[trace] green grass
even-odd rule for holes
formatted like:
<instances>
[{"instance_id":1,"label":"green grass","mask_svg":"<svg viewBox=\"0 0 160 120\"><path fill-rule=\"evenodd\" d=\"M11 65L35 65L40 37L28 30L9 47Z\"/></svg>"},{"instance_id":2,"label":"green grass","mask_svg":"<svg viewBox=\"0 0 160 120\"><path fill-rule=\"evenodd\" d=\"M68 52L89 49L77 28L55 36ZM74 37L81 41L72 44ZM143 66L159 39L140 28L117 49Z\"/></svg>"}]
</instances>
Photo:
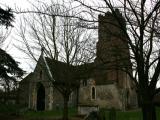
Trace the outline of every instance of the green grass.
<instances>
[{"instance_id":1,"label":"green grass","mask_svg":"<svg viewBox=\"0 0 160 120\"><path fill-rule=\"evenodd\" d=\"M4 113L2 114L9 113L18 112L22 107L20 105L8 104L9 105L0 103L0 113Z\"/></svg>"},{"instance_id":2,"label":"green grass","mask_svg":"<svg viewBox=\"0 0 160 120\"><path fill-rule=\"evenodd\" d=\"M158 120L160 120L160 107L157 107L156 111L157 119Z\"/></svg>"},{"instance_id":3,"label":"green grass","mask_svg":"<svg viewBox=\"0 0 160 120\"><path fill-rule=\"evenodd\" d=\"M0 104L0 115L8 115L8 117L11 117L16 115L17 117L17 115L21 117L25 120L42 120L49 119L49 120L53 118L58 118L62 117L63 113L63 110L61 109L54 109L50 111L39 111L27 110L26 108L26 110L20 106L18 105L9 104L9 105L4 104ZM77 114L77 112L76 108L69 108L69 117L71 117Z\"/></svg>"},{"instance_id":4,"label":"green grass","mask_svg":"<svg viewBox=\"0 0 160 120\"><path fill-rule=\"evenodd\" d=\"M42 120L47 119L58 118L62 117L63 111L62 109L57 109L59 110L54 109L50 111L32 111L30 110L22 112L20 114L22 117L28 120ZM125 112L121 111L116 111L116 117L117 119L115 120L142 120L142 113L140 109L136 110L126 111ZM18 113L18 111L19 111L21 107L19 106L11 105L7 106L9 105L0 104L0 112L1 114L12 113ZM70 108L69 111L69 117L71 117L77 115L77 111L76 108ZM106 119L107 120L109 120L109 110L103 109L102 110L105 115ZM160 108L159 106L156 110L157 114L157 120L160 120Z\"/></svg>"},{"instance_id":5,"label":"green grass","mask_svg":"<svg viewBox=\"0 0 160 120\"><path fill-rule=\"evenodd\" d=\"M54 118L58 117L62 117L63 111L62 109L56 110L55 108L54 110L48 111L26 111L23 115L24 118L37 118L35 119L42 118L51 118L56 117ZM69 117L73 116L77 114L76 108L70 108L68 112L69 112Z\"/></svg>"},{"instance_id":6,"label":"green grass","mask_svg":"<svg viewBox=\"0 0 160 120\"><path fill-rule=\"evenodd\" d=\"M124 111L116 111L116 120L142 120L142 113L140 109L136 110L128 111L122 112ZM160 120L160 108L157 108L156 110L157 120ZM106 120L109 120L109 110L105 110L105 114Z\"/></svg>"},{"instance_id":7,"label":"green grass","mask_svg":"<svg viewBox=\"0 0 160 120\"><path fill-rule=\"evenodd\" d=\"M142 116L141 111L132 111L124 112L121 111L117 112L117 117L116 115L117 120L142 120Z\"/></svg>"}]
</instances>

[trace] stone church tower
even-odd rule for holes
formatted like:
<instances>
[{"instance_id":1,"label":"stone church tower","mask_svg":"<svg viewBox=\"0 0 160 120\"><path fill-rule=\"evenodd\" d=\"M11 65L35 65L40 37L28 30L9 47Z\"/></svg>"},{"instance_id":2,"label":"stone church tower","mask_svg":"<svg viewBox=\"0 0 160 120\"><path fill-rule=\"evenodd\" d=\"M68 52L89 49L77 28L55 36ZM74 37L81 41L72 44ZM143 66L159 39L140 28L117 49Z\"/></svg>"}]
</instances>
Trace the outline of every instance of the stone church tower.
<instances>
[{"instance_id":1,"label":"stone church tower","mask_svg":"<svg viewBox=\"0 0 160 120\"><path fill-rule=\"evenodd\" d=\"M99 15L98 18L99 19L98 36L97 49L96 58L94 62L95 68L93 75L89 80L88 79L85 85L84 84L84 80L82 83L80 88L79 105L79 112L83 114L83 113L91 111L93 109L99 109L95 107L97 106L100 108L109 108L113 107L117 109L125 109L130 108L134 106L136 106L136 94L134 89L134 85L129 76L125 71L132 73L131 63L130 59L129 48L124 32L126 29L125 21L118 9L114 11L117 17L120 21L120 24L116 19L114 14L110 12L108 12L104 15ZM120 29L121 25L124 29L124 31ZM90 109L87 110L87 106L89 108L90 105Z\"/></svg>"},{"instance_id":2,"label":"stone church tower","mask_svg":"<svg viewBox=\"0 0 160 120\"><path fill-rule=\"evenodd\" d=\"M122 69L125 70L129 71L127 72L132 72L131 69L131 65L130 58L129 49L126 37L125 38L124 32L119 28L121 27L120 24L124 27L124 30L126 30L125 20L124 19L118 9L117 9L115 13L117 14L118 18L121 22L121 23L118 22L113 14L109 12L106 13L105 16L99 15L99 26L98 33L97 52L96 56L95 63L98 68L95 72L96 76L95 76L97 85L98 84L106 84L109 82L117 82L117 84L121 87L125 87L125 79L123 79L127 76L126 72L123 72Z\"/></svg>"}]
</instances>

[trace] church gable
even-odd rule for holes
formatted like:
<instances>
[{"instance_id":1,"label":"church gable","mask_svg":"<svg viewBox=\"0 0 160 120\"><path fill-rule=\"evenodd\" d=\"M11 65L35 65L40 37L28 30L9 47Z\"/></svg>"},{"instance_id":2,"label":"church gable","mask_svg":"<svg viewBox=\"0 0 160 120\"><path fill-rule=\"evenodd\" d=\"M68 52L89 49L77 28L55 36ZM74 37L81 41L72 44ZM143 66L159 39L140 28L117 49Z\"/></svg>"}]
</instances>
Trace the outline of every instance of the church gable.
<instances>
[{"instance_id":1,"label":"church gable","mask_svg":"<svg viewBox=\"0 0 160 120\"><path fill-rule=\"evenodd\" d=\"M44 81L42 82L47 81L49 82L49 78L48 73L46 70L46 68L44 62L42 58L42 56L40 56L40 57L35 68L33 74L34 74L34 78L33 81L35 82L37 82Z\"/></svg>"}]
</instances>

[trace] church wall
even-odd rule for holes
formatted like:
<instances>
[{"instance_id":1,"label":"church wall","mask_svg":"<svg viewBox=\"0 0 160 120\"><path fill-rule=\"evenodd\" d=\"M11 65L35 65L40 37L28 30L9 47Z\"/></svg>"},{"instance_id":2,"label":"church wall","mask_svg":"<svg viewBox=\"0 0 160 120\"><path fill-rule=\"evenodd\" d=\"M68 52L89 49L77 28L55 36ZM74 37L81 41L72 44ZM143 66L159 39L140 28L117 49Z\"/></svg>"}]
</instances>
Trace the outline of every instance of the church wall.
<instances>
[{"instance_id":1,"label":"church wall","mask_svg":"<svg viewBox=\"0 0 160 120\"><path fill-rule=\"evenodd\" d=\"M94 86L96 91L96 95L95 99L92 99L91 96L92 95L91 90L93 86L89 86L81 87L79 91L80 91L79 96L79 104L82 105L97 105L101 108L109 108L113 107L118 109L122 109L122 103L121 98L122 98L115 84L110 84L106 85L98 85Z\"/></svg>"},{"instance_id":2,"label":"church wall","mask_svg":"<svg viewBox=\"0 0 160 120\"><path fill-rule=\"evenodd\" d=\"M22 106L27 107L28 107L29 93L30 93L29 90L29 86L30 82L29 84L29 78L27 81L25 80L22 82L20 82L19 87L19 99L20 97L19 101Z\"/></svg>"},{"instance_id":3,"label":"church wall","mask_svg":"<svg viewBox=\"0 0 160 120\"><path fill-rule=\"evenodd\" d=\"M30 85L29 101L29 109L37 110L36 109L36 102L37 98L35 97L37 97L36 86L36 84L35 86L32 82Z\"/></svg>"},{"instance_id":4,"label":"church wall","mask_svg":"<svg viewBox=\"0 0 160 120\"><path fill-rule=\"evenodd\" d=\"M58 109L63 107L63 98L61 94L60 92L59 94L59 91L55 89L54 88L53 97L53 108L57 108Z\"/></svg>"},{"instance_id":5,"label":"church wall","mask_svg":"<svg viewBox=\"0 0 160 120\"><path fill-rule=\"evenodd\" d=\"M63 102L64 104L63 98L61 94L58 90L54 89L53 92L53 105L52 103L54 109L55 108L61 108L59 109L63 108ZM77 104L77 92L75 91L73 92L72 92L69 98L68 106L71 107L75 107Z\"/></svg>"}]
</instances>

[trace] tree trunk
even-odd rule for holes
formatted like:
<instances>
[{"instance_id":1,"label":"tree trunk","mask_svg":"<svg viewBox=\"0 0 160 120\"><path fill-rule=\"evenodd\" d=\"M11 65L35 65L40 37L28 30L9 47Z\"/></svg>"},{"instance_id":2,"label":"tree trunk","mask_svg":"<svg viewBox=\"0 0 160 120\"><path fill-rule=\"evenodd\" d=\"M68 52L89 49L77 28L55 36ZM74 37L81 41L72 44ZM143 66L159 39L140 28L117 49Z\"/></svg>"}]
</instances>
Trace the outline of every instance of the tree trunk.
<instances>
[{"instance_id":1,"label":"tree trunk","mask_svg":"<svg viewBox=\"0 0 160 120\"><path fill-rule=\"evenodd\" d=\"M79 88L78 86L76 93L77 91L76 96L77 94L76 99L76 106L78 109L79 97Z\"/></svg>"},{"instance_id":2,"label":"tree trunk","mask_svg":"<svg viewBox=\"0 0 160 120\"><path fill-rule=\"evenodd\" d=\"M17 104L19 104L20 98L19 99L20 95L19 97L20 92L19 94L19 88L17 91L13 91L16 93L16 99L15 97L16 103Z\"/></svg>"},{"instance_id":3,"label":"tree trunk","mask_svg":"<svg viewBox=\"0 0 160 120\"><path fill-rule=\"evenodd\" d=\"M142 108L143 120L156 120L156 112L154 103L151 101L152 102L147 102L143 103L142 101Z\"/></svg>"},{"instance_id":4,"label":"tree trunk","mask_svg":"<svg viewBox=\"0 0 160 120\"><path fill-rule=\"evenodd\" d=\"M137 91L136 90L137 94L137 98L138 102L137 100L138 104L138 107L141 108L142 106L142 101L140 93Z\"/></svg>"},{"instance_id":5,"label":"tree trunk","mask_svg":"<svg viewBox=\"0 0 160 120\"><path fill-rule=\"evenodd\" d=\"M67 95L68 96L65 95L63 99L64 99L64 103L63 116L63 120L68 120L68 106L69 96Z\"/></svg>"}]
</instances>

